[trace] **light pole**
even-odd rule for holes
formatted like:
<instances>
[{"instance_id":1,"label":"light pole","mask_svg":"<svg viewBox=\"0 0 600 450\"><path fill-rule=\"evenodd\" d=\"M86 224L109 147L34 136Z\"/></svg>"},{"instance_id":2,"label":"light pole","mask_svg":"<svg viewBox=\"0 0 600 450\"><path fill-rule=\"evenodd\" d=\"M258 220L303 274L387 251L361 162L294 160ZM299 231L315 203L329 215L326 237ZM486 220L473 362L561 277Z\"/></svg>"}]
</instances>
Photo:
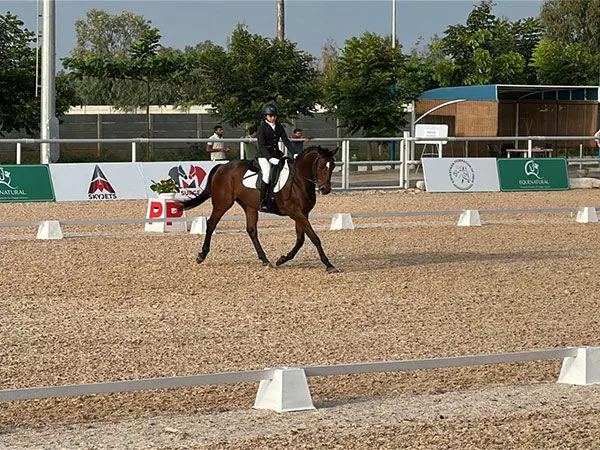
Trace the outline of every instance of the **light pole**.
<instances>
[{"instance_id":1,"label":"light pole","mask_svg":"<svg viewBox=\"0 0 600 450\"><path fill-rule=\"evenodd\" d=\"M391 46L392 50L395 50L396 42L396 0L392 0L392 25ZM395 141L390 142L390 160L394 160L396 155ZM396 92L396 85L395 80L392 86L392 93L395 98Z\"/></svg>"},{"instance_id":2,"label":"light pole","mask_svg":"<svg viewBox=\"0 0 600 450\"><path fill-rule=\"evenodd\" d=\"M41 96L40 139L54 139L58 138L59 133L55 107L55 96L56 92L55 81L55 0L44 0L43 9L43 29L42 52ZM58 144L42 143L40 147L40 163L45 164L58 160Z\"/></svg>"},{"instance_id":3,"label":"light pole","mask_svg":"<svg viewBox=\"0 0 600 450\"><path fill-rule=\"evenodd\" d=\"M284 0L277 0L277 39L283 40L285 36L285 23L284 4Z\"/></svg>"}]
</instances>

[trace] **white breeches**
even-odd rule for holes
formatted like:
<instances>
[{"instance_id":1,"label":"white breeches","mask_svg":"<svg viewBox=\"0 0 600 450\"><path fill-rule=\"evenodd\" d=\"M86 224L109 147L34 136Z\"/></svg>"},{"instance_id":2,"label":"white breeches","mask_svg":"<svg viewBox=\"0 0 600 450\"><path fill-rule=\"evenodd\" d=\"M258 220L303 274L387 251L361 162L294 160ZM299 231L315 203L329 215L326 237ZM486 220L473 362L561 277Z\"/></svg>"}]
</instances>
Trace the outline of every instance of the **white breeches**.
<instances>
[{"instance_id":1,"label":"white breeches","mask_svg":"<svg viewBox=\"0 0 600 450\"><path fill-rule=\"evenodd\" d=\"M262 172L262 178L264 183L269 183L272 164L276 166L279 162L279 159L275 158L271 158L267 159L268 158L259 157L258 162Z\"/></svg>"}]
</instances>

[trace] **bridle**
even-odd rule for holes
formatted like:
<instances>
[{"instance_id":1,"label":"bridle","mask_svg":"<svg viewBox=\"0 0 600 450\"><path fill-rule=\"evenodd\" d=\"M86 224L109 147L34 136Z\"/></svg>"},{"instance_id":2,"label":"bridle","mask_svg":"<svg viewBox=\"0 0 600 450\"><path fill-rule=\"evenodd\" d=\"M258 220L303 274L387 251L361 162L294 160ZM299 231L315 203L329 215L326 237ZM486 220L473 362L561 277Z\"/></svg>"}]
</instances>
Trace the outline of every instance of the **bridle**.
<instances>
[{"instance_id":1,"label":"bridle","mask_svg":"<svg viewBox=\"0 0 600 450\"><path fill-rule=\"evenodd\" d=\"M315 159L313 163L312 171L311 171L313 178L309 178L301 174L297 173L296 164L289 166L293 168L293 172L291 175L291 184L289 194L285 201L289 200L291 196L293 186L296 181L296 176L312 184L316 187L323 187L319 183L317 179L317 166L319 160L322 156L317 153L317 157Z\"/></svg>"}]
</instances>

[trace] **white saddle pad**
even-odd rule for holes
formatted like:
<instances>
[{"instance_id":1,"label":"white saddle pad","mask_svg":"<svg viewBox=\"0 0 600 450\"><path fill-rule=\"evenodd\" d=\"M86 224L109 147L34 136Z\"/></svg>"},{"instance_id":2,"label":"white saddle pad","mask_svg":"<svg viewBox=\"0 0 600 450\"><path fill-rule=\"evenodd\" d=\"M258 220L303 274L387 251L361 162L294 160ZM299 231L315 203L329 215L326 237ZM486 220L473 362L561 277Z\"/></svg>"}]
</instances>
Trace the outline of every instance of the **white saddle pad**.
<instances>
[{"instance_id":1,"label":"white saddle pad","mask_svg":"<svg viewBox=\"0 0 600 450\"><path fill-rule=\"evenodd\" d=\"M248 188L253 189L259 189L259 175L261 176L263 175L251 170L247 170L243 178L243 185ZM290 171L287 159L279 175L279 178L274 188L273 192L276 193L280 191L288 180Z\"/></svg>"}]
</instances>

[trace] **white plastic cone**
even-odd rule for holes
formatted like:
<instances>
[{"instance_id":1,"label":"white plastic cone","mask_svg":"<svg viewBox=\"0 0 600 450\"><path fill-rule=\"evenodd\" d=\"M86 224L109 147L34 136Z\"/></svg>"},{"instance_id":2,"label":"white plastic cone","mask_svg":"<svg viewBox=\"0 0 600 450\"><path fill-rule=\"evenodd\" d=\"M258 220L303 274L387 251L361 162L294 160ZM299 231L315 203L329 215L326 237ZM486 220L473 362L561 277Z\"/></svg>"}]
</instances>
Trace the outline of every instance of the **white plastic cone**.
<instances>
[{"instance_id":1,"label":"white plastic cone","mask_svg":"<svg viewBox=\"0 0 600 450\"><path fill-rule=\"evenodd\" d=\"M564 358L559 378L558 383L578 385L588 385L600 383L600 347L581 347L577 349L577 356Z\"/></svg>"},{"instance_id":2,"label":"white plastic cone","mask_svg":"<svg viewBox=\"0 0 600 450\"><path fill-rule=\"evenodd\" d=\"M598 222L598 219L595 207L584 207L578 209L576 220L579 223L593 223Z\"/></svg>"},{"instance_id":3,"label":"white plastic cone","mask_svg":"<svg viewBox=\"0 0 600 450\"><path fill-rule=\"evenodd\" d=\"M39 225L37 234L35 239L46 239L44 240L53 239L63 239L63 234L60 225L59 221L44 221Z\"/></svg>"},{"instance_id":4,"label":"white plastic cone","mask_svg":"<svg viewBox=\"0 0 600 450\"><path fill-rule=\"evenodd\" d=\"M351 215L347 213L342 213L340 214L336 214L332 219L330 230L355 229Z\"/></svg>"},{"instance_id":5,"label":"white plastic cone","mask_svg":"<svg viewBox=\"0 0 600 450\"><path fill-rule=\"evenodd\" d=\"M265 409L272 410L279 413L296 411L315 410L309 390L304 370L300 368L289 368L286 367L274 369L274 374L272 380L261 380L253 408L258 409Z\"/></svg>"},{"instance_id":6,"label":"white plastic cone","mask_svg":"<svg viewBox=\"0 0 600 450\"><path fill-rule=\"evenodd\" d=\"M478 210L464 210L461 214L458 221L457 226L482 226Z\"/></svg>"},{"instance_id":7,"label":"white plastic cone","mask_svg":"<svg viewBox=\"0 0 600 450\"><path fill-rule=\"evenodd\" d=\"M203 235L206 234L207 226L207 218L202 216L203 217L196 217L192 222L191 227L189 233L192 234L199 234Z\"/></svg>"}]
</instances>

